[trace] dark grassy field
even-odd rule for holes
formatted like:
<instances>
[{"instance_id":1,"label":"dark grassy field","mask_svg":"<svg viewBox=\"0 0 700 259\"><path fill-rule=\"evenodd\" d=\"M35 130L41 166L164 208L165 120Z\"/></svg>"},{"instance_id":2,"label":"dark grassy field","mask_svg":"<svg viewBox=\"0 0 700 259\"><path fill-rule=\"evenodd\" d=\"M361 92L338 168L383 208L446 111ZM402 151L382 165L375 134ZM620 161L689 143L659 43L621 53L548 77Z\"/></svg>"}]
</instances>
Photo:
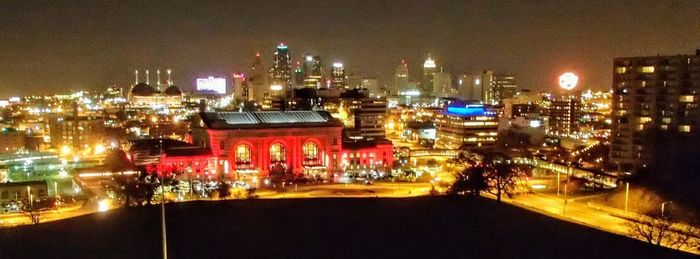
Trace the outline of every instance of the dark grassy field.
<instances>
[{"instance_id":1,"label":"dark grassy field","mask_svg":"<svg viewBox=\"0 0 700 259\"><path fill-rule=\"evenodd\" d=\"M556 220L521 209L483 199L473 200L427 197L412 199L313 199L291 200L252 200L217 202L201 202L170 204L166 207L168 215L168 246L170 258L456 258L663 258L692 257L679 252L650 246L635 240ZM0 258L161 258L159 206L145 208L124 209L57 222L11 229L0 230Z\"/></svg>"}]
</instances>

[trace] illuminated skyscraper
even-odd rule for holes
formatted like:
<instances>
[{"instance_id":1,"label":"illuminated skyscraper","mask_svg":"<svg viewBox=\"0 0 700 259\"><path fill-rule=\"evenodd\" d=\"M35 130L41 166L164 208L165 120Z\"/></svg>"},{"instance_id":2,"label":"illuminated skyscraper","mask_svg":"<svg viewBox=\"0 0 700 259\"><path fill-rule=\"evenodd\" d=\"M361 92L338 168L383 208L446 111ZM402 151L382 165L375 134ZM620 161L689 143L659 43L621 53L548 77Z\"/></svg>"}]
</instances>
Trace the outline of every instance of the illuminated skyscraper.
<instances>
[{"instance_id":1,"label":"illuminated skyscraper","mask_svg":"<svg viewBox=\"0 0 700 259\"><path fill-rule=\"evenodd\" d=\"M304 87L311 88L317 88L315 89L321 88L323 76L323 68L321 62L321 57L319 56L305 55L304 58L303 72L304 74Z\"/></svg>"},{"instance_id":2,"label":"illuminated skyscraper","mask_svg":"<svg viewBox=\"0 0 700 259\"><path fill-rule=\"evenodd\" d=\"M460 98L469 101L482 102L484 97L483 90L482 76L479 74L466 74L459 77L457 82L458 96Z\"/></svg>"},{"instance_id":3,"label":"illuminated skyscraper","mask_svg":"<svg viewBox=\"0 0 700 259\"><path fill-rule=\"evenodd\" d=\"M436 68L436 64L434 60L429 56L424 63L423 66L424 73L421 88L422 95L427 96L431 95L433 91L435 75L437 71Z\"/></svg>"},{"instance_id":4,"label":"illuminated skyscraper","mask_svg":"<svg viewBox=\"0 0 700 259\"><path fill-rule=\"evenodd\" d=\"M332 73L331 84L330 88L333 89L346 89L347 87L347 83L345 73L344 64L342 63L337 62L332 64Z\"/></svg>"},{"instance_id":5,"label":"illuminated skyscraper","mask_svg":"<svg viewBox=\"0 0 700 259\"><path fill-rule=\"evenodd\" d=\"M250 76L247 81L248 86L249 97L260 103L263 99L268 87L267 77L263 70L260 53L256 53L254 62L251 66Z\"/></svg>"},{"instance_id":6,"label":"illuminated skyscraper","mask_svg":"<svg viewBox=\"0 0 700 259\"><path fill-rule=\"evenodd\" d=\"M291 81L292 69L290 56L288 46L282 43L280 43L274 53L274 58L273 65L270 70L270 76L273 81L273 84L277 84L282 85L285 89L289 89L291 86Z\"/></svg>"},{"instance_id":7,"label":"illuminated skyscraper","mask_svg":"<svg viewBox=\"0 0 700 259\"><path fill-rule=\"evenodd\" d=\"M453 89L452 85L451 74L446 72L441 71L436 73L434 77L433 88L433 95L439 97L452 97L456 94L453 94Z\"/></svg>"},{"instance_id":8,"label":"illuminated skyscraper","mask_svg":"<svg viewBox=\"0 0 700 259\"><path fill-rule=\"evenodd\" d=\"M402 60L400 65L397 67L394 79L395 87L396 88L392 91L397 93L401 91L406 91L409 85L409 74L408 67L407 63L403 60Z\"/></svg>"},{"instance_id":9,"label":"illuminated skyscraper","mask_svg":"<svg viewBox=\"0 0 700 259\"><path fill-rule=\"evenodd\" d=\"M295 82L295 87L299 88L304 86L304 70L301 66L299 62L297 62L294 70Z\"/></svg>"},{"instance_id":10,"label":"illuminated skyscraper","mask_svg":"<svg viewBox=\"0 0 700 259\"><path fill-rule=\"evenodd\" d=\"M504 99L513 97L517 91L517 81L515 76L511 74L494 74L494 71L490 70L484 70L481 75L482 79L481 81L483 85L483 95L484 93L483 101L488 104L493 104L493 105L502 103L503 98Z\"/></svg>"}]
</instances>

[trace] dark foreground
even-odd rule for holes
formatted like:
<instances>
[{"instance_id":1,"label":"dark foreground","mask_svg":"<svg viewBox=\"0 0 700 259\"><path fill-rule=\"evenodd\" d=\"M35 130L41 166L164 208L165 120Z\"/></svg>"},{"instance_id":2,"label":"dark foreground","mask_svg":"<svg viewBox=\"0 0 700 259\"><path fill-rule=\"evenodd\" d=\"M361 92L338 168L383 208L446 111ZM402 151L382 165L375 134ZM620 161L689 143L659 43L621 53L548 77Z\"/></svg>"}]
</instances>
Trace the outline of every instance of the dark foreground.
<instances>
[{"instance_id":1,"label":"dark foreground","mask_svg":"<svg viewBox=\"0 0 700 259\"><path fill-rule=\"evenodd\" d=\"M170 258L267 258L275 257L294 258L562 258L664 258L691 257L683 253L651 246L641 242L553 219L511 206L498 204L490 200L469 200L429 197L413 199L312 199L290 200L258 200L180 203L166 206L168 229L168 249ZM145 208L125 209L40 225L0 230L0 258L161 258L160 225L160 206Z\"/></svg>"}]
</instances>

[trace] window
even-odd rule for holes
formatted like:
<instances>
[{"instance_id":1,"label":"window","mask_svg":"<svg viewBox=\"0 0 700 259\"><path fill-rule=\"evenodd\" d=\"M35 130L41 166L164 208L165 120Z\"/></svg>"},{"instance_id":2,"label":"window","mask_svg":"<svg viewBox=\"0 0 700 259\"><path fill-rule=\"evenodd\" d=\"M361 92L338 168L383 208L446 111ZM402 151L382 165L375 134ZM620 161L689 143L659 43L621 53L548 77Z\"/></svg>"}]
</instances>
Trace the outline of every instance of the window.
<instances>
[{"instance_id":1,"label":"window","mask_svg":"<svg viewBox=\"0 0 700 259\"><path fill-rule=\"evenodd\" d=\"M643 66L645 67L641 67L641 73L654 73L655 69L655 67L653 66Z\"/></svg>"},{"instance_id":2,"label":"window","mask_svg":"<svg viewBox=\"0 0 700 259\"><path fill-rule=\"evenodd\" d=\"M679 102L691 103L694 102L694 96L692 95L681 95L683 96L679 96Z\"/></svg>"},{"instance_id":3,"label":"window","mask_svg":"<svg viewBox=\"0 0 700 259\"><path fill-rule=\"evenodd\" d=\"M307 160L317 160L318 158L318 146L313 142L306 142L303 147L303 151L304 159Z\"/></svg>"},{"instance_id":4,"label":"window","mask_svg":"<svg viewBox=\"0 0 700 259\"><path fill-rule=\"evenodd\" d=\"M678 131L681 132L690 132L691 130L691 129L690 125L679 125L678 127Z\"/></svg>"},{"instance_id":5,"label":"window","mask_svg":"<svg viewBox=\"0 0 700 259\"><path fill-rule=\"evenodd\" d=\"M277 162L285 162L286 160L286 155L285 148L282 144L278 143L274 144L270 147L270 161L274 163Z\"/></svg>"},{"instance_id":6,"label":"window","mask_svg":"<svg viewBox=\"0 0 700 259\"><path fill-rule=\"evenodd\" d=\"M627 67L616 67L615 69L615 73L619 74L623 74L627 72Z\"/></svg>"},{"instance_id":7,"label":"window","mask_svg":"<svg viewBox=\"0 0 700 259\"><path fill-rule=\"evenodd\" d=\"M251 163L251 150L249 146L245 145L239 145L236 147L235 160L237 164L247 164Z\"/></svg>"}]
</instances>

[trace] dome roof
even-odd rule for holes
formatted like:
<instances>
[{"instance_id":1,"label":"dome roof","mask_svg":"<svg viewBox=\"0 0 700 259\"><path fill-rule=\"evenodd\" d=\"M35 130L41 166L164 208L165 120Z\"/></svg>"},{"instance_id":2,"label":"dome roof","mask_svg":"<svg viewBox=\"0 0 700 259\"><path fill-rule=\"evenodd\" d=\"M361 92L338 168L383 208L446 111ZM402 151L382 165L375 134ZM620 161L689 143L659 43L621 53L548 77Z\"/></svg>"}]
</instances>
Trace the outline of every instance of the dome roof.
<instances>
[{"instance_id":1,"label":"dome roof","mask_svg":"<svg viewBox=\"0 0 700 259\"><path fill-rule=\"evenodd\" d=\"M174 85L170 85L164 92L164 94L168 96L177 96L182 95L182 91L176 86Z\"/></svg>"},{"instance_id":2,"label":"dome roof","mask_svg":"<svg viewBox=\"0 0 700 259\"><path fill-rule=\"evenodd\" d=\"M155 89L149 85L144 83L139 83L133 87L131 91L131 94L135 96L150 96L156 93Z\"/></svg>"}]
</instances>

